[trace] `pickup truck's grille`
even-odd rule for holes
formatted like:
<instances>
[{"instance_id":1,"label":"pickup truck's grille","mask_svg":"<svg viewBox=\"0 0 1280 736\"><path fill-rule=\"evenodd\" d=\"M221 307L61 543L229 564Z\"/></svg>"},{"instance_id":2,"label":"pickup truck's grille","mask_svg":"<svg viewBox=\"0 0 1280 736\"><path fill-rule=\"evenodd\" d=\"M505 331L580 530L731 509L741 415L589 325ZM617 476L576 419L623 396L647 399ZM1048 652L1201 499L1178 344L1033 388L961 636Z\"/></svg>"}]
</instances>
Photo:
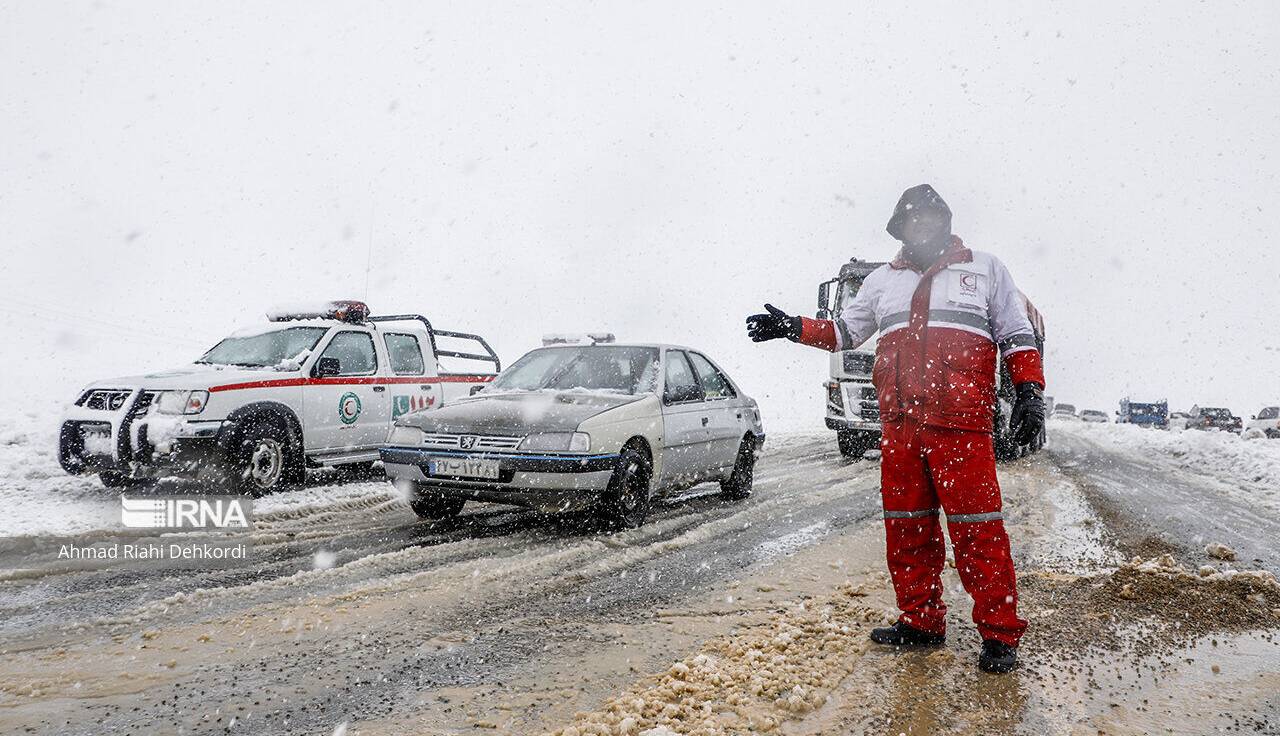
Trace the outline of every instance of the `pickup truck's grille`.
<instances>
[{"instance_id":1,"label":"pickup truck's grille","mask_svg":"<svg viewBox=\"0 0 1280 736\"><path fill-rule=\"evenodd\" d=\"M524 438L519 436L500 436L465 434L425 434L423 441L424 446L446 449L481 450L515 450Z\"/></svg>"},{"instance_id":2,"label":"pickup truck's grille","mask_svg":"<svg viewBox=\"0 0 1280 736\"><path fill-rule=\"evenodd\" d=\"M76 404L92 410L117 411L123 407L132 392L126 389L94 389L86 392Z\"/></svg>"}]
</instances>

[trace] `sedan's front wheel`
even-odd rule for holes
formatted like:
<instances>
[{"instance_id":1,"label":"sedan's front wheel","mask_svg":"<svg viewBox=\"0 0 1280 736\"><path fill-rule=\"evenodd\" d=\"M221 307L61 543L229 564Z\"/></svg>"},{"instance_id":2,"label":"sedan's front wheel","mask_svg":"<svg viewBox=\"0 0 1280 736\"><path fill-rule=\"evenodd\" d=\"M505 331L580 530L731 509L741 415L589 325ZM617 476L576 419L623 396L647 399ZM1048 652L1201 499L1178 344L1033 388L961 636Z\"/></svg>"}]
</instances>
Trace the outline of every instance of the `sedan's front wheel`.
<instances>
[{"instance_id":1,"label":"sedan's front wheel","mask_svg":"<svg viewBox=\"0 0 1280 736\"><path fill-rule=\"evenodd\" d=\"M644 453L632 447L623 448L618 465L600 502L600 516L607 526L614 529L636 528L642 524L648 513L651 505L650 489L651 463Z\"/></svg>"},{"instance_id":2,"label":"sedan's front wheel","mask_svg":"<svg viewBox=\"0 0 1280 736\"><path fill-rule=\"evenodd\" d=\"M419 518L429 520L440 520L456 516L462 511L466 502L466 498L451 497L428 491L415 487L410 502L411 508Z\"/></svg>"}]
</instances>

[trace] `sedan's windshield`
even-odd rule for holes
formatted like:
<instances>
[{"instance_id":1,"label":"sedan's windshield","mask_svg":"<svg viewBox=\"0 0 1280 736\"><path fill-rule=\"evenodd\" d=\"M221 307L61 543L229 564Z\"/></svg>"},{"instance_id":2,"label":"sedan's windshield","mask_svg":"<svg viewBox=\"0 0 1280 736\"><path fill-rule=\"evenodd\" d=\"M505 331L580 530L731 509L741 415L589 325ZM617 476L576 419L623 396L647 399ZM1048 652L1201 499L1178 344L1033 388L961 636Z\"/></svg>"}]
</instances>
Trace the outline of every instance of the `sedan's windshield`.
<instances>
[{"instance_id":1,"label":"sedan's windshield","mask_svg":"<svg viewBox=\"0 0 1280 736\"><path fill-rule=\"evenodd\" d=\"M298 326L251 335L229 337L221 341L196 362L210 364L252 367L275 367L296 368L327 331L328 327L314 326Z\"/></svg>"},{"instance_id":2,"label":"sedan's windshield","mask_svg":"<svg viewBox=\"0 0 1280 736\"><path fill-rule=\"evenodd\" d=\"M1222 408L1203 408L1200 413L1207 417L1215 419L1230 419L1232 416L1229 410Z\"/></svg>"},{"instance_id":3,"label":"sedan's windshield","mask_svg":"<svg viewBox=\"0 0 1280 736\"><path fill-rule=\"evenodd\" d=\"M655 348L619 346L585 346L569 348L559 347L534 350L521 358L503 372L491 385L490 391L535 390L547 389L562 390L580 389L608 391L627 394L636 394L654 391L659 351Z\"/></svg>"}]
</instances>

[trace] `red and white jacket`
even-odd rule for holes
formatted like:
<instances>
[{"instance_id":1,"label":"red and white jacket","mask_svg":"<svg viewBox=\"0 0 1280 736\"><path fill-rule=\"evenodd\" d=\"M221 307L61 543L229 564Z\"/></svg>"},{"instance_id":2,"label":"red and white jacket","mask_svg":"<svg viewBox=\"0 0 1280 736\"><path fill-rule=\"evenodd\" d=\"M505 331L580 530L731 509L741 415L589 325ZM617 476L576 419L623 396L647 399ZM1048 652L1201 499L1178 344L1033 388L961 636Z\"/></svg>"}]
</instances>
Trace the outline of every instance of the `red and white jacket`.
<instances>
[{"instance_id":1,"label":"red and white jacket","mask_svg":"<svg viewBox=\"0 0 1280 736\"><path fill-rule=\"evenodd\" d=\"M833 351L855 349L878 331L880 335L872 376L877 392L883 421L891 422L907 416L933 426L990 432L993 427L997 350L1005 360L1015 384L1030 382L1045 386L1041 359L1023 295L1018 291L1006 267L993 255L965 248L958 236L934 265L922 273L900 257L867 276L856 296L833 321L804 318L800 342Z\"/></svg>"}]
</instances>

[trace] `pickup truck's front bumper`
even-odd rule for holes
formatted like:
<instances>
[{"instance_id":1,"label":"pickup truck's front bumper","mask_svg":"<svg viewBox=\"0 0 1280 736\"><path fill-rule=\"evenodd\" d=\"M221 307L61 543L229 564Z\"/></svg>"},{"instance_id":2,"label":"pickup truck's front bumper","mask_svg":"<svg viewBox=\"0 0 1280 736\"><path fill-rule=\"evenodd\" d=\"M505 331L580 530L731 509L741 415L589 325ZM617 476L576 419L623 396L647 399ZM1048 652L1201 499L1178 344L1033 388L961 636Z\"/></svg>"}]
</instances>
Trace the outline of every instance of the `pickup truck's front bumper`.
<instances>
[{"instance_id":1,"label":"pickup truck's front bumper","mask_svg":"<svg viewBox=\"0 0 1280 736\"><path fill-rule=\"evenodd\" d=\"M218 441L226 422L192 417L148 414L154 392L135 391L118 411L106 411L74 406L69 408L60 427L58 459L63 469L72 474L110 471L141 478L168 475L194 474L201 466L224 452Z\"/></svg>"},{"instance_id":2,"label":"pickup truck's front bumper","mask_svg":"<svg viewBox=\"0 0 1280 736\"><path fill-rule=\"evenodd\" d=\"M421 489L456 497L533 507L545 510L567 510L594 502L607 487L621 456L615 453L579 455L573 454L465 452L396 447L385 447L379 451L388 478L393 481L411 481ZM431 460L456 458L498 460L499 478L494 480L431 476L427 468Z\"/></svg>"}]
</instances>

